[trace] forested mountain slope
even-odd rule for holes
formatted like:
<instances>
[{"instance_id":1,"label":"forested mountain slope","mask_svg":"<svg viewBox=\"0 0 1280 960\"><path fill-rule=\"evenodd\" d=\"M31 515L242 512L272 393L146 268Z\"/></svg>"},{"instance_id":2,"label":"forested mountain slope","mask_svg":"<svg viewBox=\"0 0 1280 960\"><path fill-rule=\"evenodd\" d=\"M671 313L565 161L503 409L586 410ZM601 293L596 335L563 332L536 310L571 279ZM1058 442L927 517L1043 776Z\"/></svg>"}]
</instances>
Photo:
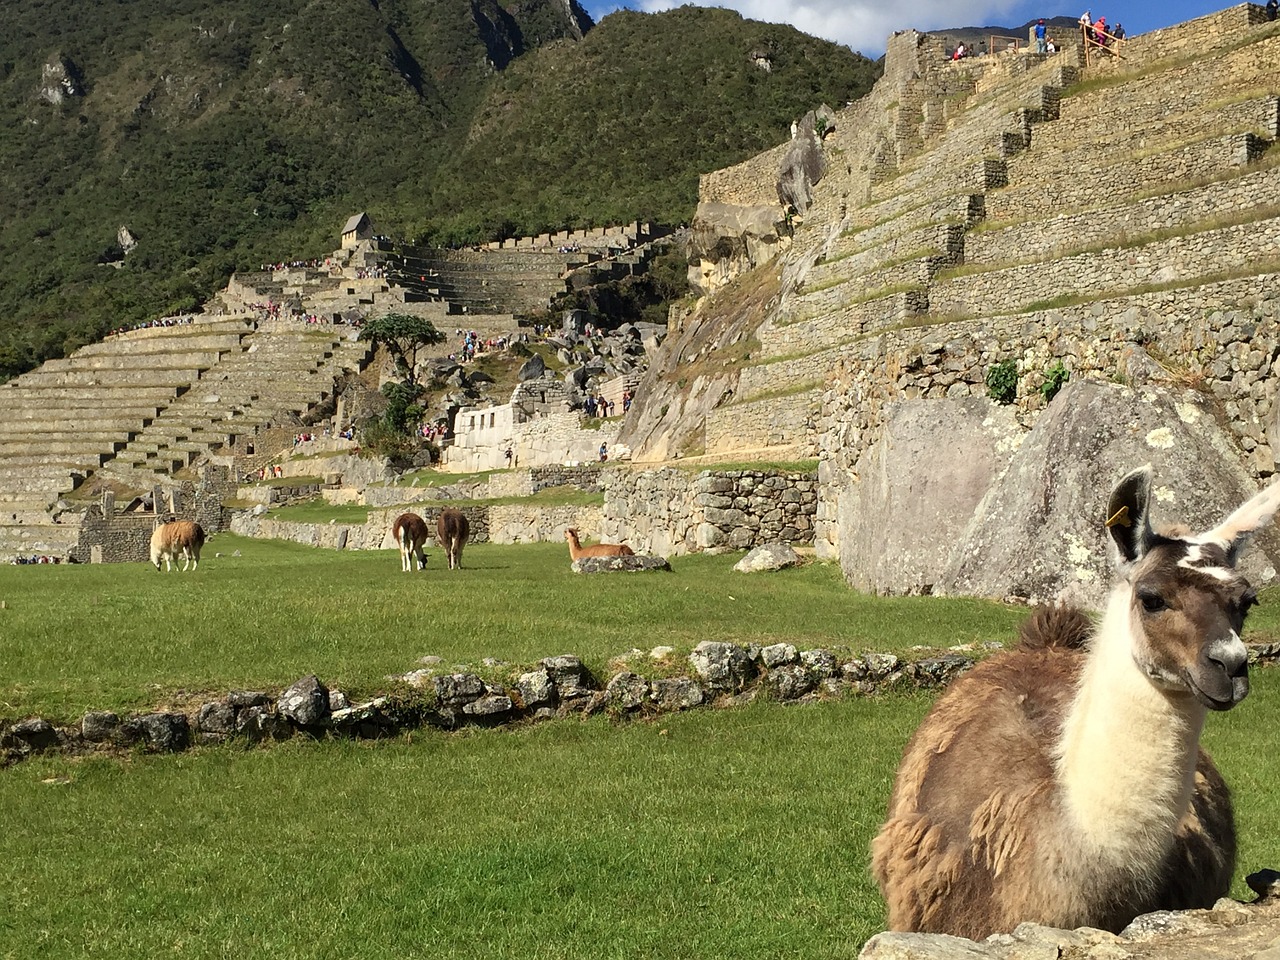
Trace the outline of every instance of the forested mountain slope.
<instances>
[{"instance_id":1,"label":"forested mountain slope","mask_svg":"<svg viewBox=\"0 0 1280 960\"><path fill-rule=\"evenodd\" d=\"M337 228L351 212L367 209L385 232L419 241L455 243L643 217L677 223L692 214L698 174L750 155L782 138L792 118L822 102L842 103L866 91L879 68L848 49L724 11L688 8L658 15L619 12L595 26L574 0L437 0L433 2L285 0L266 5L247 0L33 0L7 7L0 51L0 247L0 380L139 318L193 309L234 271L274 260L322 256L335 245Z\"/></svg>"}]
</instances>

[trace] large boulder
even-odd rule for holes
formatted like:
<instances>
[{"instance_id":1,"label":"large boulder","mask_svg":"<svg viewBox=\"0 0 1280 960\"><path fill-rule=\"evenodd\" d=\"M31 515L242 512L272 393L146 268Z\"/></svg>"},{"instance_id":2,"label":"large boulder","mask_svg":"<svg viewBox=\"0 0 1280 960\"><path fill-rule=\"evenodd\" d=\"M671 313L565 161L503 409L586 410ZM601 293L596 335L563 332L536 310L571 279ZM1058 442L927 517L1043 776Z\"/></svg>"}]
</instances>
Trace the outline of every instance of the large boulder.
<instances>
[{"instance_id":1,"label":"large boulder","mask_svg":"<svg viewBox=\"0 0 1280 960\"><path fill-rule=\"evenodd\" d=\"M1134 389L1092 380L1069 383L1057 396L974 511L971 521L950 550L950 563L935 592L1042 602L1064 597L1091 607L1102 604L1112 577L1109 540L1104 527L1106 503L1113 486L1122 476L1149 461L1155 470L1153 525L1185 522L1196 531L1212 527L1259 489L1242 465L1243 458L1232 437L1221 427L1209 400L1195 391L1147 387ZM1273 580L1280 555L1280 538L1273 527L1261 532L1242 562L1242 569L1258 586Z\"/></svg>"},{"instance_id":2,"label":"large boulder","mask_svg":"<svg viewBox=\"0 0 1280 960\"><path fill-rule=\"evenodd\" d=\"M878 594L928 594L950 565L950 549L971 521L975 511L1025 435L1010 409L983 398L896 401L886 409L882 436L859 460L855 472L858 479L841 485L837 510L841 565L847 580L855 589Z\"/></svg>"},{"instance_id":3,"label":"large boulder","mask_svg":"<svg viewBox=\"0 0 1280 960\"><path fill-rule=\"evenodd\" d=\"M825 132L833 126L834 115L830 108L824 106L818 111L810 111L798 123L796 133L782 160L777 183L778 198L784 209L789 206L802 215L807 211L812 201L813 188L822 178L826 169L826 161L821 141Z\"/></svg>"}]
</instances>

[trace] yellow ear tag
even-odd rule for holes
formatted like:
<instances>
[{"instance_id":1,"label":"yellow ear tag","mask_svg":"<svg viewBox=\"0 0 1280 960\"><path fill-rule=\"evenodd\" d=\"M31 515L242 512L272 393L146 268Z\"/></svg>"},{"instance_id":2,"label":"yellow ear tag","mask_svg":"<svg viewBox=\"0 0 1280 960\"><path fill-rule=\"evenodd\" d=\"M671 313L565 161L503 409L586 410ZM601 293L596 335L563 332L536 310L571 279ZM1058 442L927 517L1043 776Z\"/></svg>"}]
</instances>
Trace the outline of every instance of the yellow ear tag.
<instances>
[{"instance_id":1,"label":"yellow ear tag","mask_svg":"<svg viewBox=\"0 0 1280 960\"><path fill-rule=\"evenodd\" d=\"M1132 525L1129 516L1129 507L1126 505L1121 507L1118 511L1107 520L1105 524L1106 528L1111 528L1117 525L1128 527Z\"/></svg>"}]
</instances>

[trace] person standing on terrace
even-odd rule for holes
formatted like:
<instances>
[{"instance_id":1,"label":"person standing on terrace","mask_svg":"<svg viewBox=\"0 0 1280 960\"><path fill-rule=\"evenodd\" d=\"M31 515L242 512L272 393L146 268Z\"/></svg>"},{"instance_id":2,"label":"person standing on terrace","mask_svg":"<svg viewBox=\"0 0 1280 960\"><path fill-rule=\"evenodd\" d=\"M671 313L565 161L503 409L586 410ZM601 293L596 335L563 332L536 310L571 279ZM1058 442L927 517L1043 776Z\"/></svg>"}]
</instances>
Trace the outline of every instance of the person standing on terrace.
<instances>
[{"instance_id":1,"label":"person standing on terrace","mask_svg":"<svg viewBox=\"0 0 1280 960\"><path fill-rule=\"evenodd\" d=\"M1035 27L1034 34L1036 45L1036 52L1044 55L1047 51L1047 33L1044 19L1040 18Z\"/></svg>"}]
</instances>

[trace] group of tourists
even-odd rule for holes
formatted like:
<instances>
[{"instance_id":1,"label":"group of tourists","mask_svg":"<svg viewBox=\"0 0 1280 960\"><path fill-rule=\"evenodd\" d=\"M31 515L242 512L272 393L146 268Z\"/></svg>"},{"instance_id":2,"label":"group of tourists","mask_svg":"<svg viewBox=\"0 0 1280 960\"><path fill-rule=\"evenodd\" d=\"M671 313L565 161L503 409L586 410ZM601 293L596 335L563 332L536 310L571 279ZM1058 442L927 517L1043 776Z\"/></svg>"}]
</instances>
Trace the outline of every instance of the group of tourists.
<instances>
[{"instance_id":1,"label":"group of tourists","mask_svg":"<svg viewBox=\"0 0 1280 960\"><path fill-rule=\"evenodd\" d=\"M587 416L593 418L597 417L606 418L613 416L615 404L605 398L603 394L597 395L588 394L584 402Z\"/></svg>"},{"instance_id":2,"label":"group of tourists","mask_svg":"<svg viewBox=\"0 0 1280 960\"><path fill-rule=\"evenodd\" d=\"M1126 39L1123 24L1116 23L1112 28L1107 26L1106 16L1100 16L1095 20L1091 19L1091 11L1086 10L1079 19L1079 23L1086 42L1091 42L1100 47L1106 48L1109 44Z\"/></svg>"},{"instance_id":3,"label":"group of tourists","mask_svg":"<svg viewBox=\"0 0 1280 960\"><path fill-rule=\"evenodd\" d=\"M70 559L57 556L43 555L20 555L12 558L10 562L13 565L57 564L65 562L72 562Z\"/></svg>"}]
</instances>

